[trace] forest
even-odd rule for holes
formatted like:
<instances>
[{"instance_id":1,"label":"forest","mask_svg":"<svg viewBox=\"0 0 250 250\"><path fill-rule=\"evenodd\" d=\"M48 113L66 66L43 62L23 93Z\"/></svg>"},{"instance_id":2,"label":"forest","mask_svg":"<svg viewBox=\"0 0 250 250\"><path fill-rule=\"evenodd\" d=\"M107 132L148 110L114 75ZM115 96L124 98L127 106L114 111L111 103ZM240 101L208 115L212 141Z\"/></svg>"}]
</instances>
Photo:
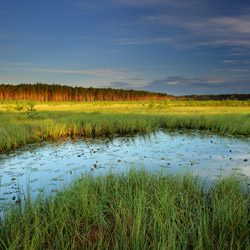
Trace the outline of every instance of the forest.
<instances>
[{"instance_id":1,"label":"forest","mask_svg":"<svg viewBox=\"0 0 250 250\"><path fill-rule=\"evenodd\" d=\"M106 88L91 88L77 87L65 86L54 84L51 85L47 84L38 83L34 84L28 84L10 85L0 84L0 100L6 101L11 100L27 100L43 102L47 102L54 101L52 102L73 101L79 102L86 101L84 102L93 101L128 101L151 100L164 100L169 98L169 94L159 93L154 93L145 91L129 90Z\"/></svg>"},{"instance_id":2,"label":"forest","mask_svg":"<svg viewBox=\"0 0 250 250\"><path fill-rule=\"evenodd\" d=\"M165 99L174 100L224 100L228 99L233 100L246 100L250 99L250 94L234 94L212 95L194 95L176 96L170 95L166 93L158 93L132 89L128 90L121 89L105 88L98 88L88 87L90 88L78 87L66 86L55 84L50 85L50 84L39 83L33 84L22 83L18 85L0 84L0 101L22 100L26 100L42 102L51 102L73 101L77 102L106 101L131 101L154 100L167 100Z\"/></svg>"}]
</instances>

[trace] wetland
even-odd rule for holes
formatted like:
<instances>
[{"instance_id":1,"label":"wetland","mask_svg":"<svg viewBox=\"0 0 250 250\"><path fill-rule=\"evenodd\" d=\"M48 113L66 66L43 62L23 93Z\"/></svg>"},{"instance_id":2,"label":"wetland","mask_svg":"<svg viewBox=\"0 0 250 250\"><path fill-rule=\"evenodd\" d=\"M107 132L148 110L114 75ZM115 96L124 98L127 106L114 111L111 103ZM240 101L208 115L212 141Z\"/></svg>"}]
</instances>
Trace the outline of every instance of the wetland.
<instances>
[{"instance_id":1,"label":"wetland","mask_svg":"<svg viewBox=\"0 0 250 250\"><path fill-rule=\"evenodd\" d=\"M91 173L95 176L104 174L127 173L130 168L145 169L153 173L162 172L165 174L176 174L189 172L212 181L233 174L250 184L250 141L247 137L225 136L207 131L187 130L160 129L156 131L146 134L140 133L133 135L93 138L83 138L79 137L59 139L55 141L48 141L31 144L5 154L0 155L1 182L0 185L0 202L5 204L7 201L11 203L17 203L25 199L28 190L32 199L36 198L40 192L49 195L54 192L58 192L65 184L69 184L74 179Z\"/></svg>"},{"instance_id":2,"label":"wetland","mask_svg":"<svg viewBox=\"0 0 250 250\"><path fill-rule=\"evenodd\" d=\"M203 106L190 106L193 102L174 103L150 102L101 102L97 103L39 103L31 113L31 103L27 112L7 109L11 105L17 110L25 104L4 104L0 106L0 227L0 249L116 249L122 246L126 249L144 249L248 249L250 245L249 210L250 205L249 184L250 173L249 154L250 117L248 105L233 102L237 107L225 106L225 102L214 103L205 102Z\"/></svg>"}]
</instances>

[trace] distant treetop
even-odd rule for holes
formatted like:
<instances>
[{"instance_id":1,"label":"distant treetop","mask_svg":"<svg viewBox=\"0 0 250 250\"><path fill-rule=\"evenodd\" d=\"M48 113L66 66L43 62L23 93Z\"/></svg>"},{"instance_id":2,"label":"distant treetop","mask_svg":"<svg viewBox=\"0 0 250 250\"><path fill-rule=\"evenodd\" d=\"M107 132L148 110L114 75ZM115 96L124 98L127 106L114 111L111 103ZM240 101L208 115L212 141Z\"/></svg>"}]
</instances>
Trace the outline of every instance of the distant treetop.
<instances>
[{"instance_id":1,"label":"distant treetop","mask_svg":"<svg viewBox=\"0 0 250 250\"><path fill-rule=\"evenodd\" d=\"M165 99L174 100L224 100L228 99L233 100L246 100L250 99L250 94L233 94L211 95L194 95L176 96L170 95L166 93L157 93L140 90L136 90L130 89L130 90L107 88L91 88L78 87L66 86L55 84L50 85L50 84L39 83L33 84L22 83L18 85L0 84L0 100L6 101L13 100L25 100L45 102L54 101L52 102L73 101L79 102L98 101L119 101L162 100L167 100Z\"/></svg>"}]
</instances>

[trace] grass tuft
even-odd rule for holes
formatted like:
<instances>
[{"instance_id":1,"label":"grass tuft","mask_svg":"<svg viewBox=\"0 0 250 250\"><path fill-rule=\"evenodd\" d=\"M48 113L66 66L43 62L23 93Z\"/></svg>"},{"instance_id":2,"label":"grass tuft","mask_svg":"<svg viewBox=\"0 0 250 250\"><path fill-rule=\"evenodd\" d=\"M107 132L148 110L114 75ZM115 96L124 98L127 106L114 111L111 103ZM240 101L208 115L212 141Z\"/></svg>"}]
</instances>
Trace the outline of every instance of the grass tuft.
<instances>
[{"instance_id":1,"label":"grass tuft","mask_svg":"<svg viewBox=\"0 0 250 250\"><path fill-rule=\"evenodd\" d=\"M5 214L5 219L1 221L0 242L1 249L122 249L172 249L248 249L250 245L250 216L249 212L250 200L249 191L233 177L218 181L210 188L198 178L190 175L180 176L153 174L143 170L130 170L127 175L120 174L95 177L91 175L83 176L53 197L39 198L34 204L27 200L23 210L19 207L13 208Z\"/></svg>"}]
</instances>

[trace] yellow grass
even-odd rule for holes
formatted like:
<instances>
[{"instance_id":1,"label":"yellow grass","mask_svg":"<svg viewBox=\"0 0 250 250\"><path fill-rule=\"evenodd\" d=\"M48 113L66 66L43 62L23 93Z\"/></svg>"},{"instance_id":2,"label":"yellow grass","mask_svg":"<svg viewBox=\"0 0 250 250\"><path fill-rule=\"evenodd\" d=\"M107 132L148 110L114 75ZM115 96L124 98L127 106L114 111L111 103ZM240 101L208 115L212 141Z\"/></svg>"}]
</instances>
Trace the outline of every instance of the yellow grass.
<instances>
[{"instance_id":1,"label":"yellow grass","mask_svg":"<svg viewBox=\"0 0 250 250\"><path fill-rule=\"evenodd\" d=\"M89 112L112 113L119 113L152 114L227 114L236 113L245 114L250 113L250 107L242 106L237 107L217 106L218 107L210 106L172 106L165 108L157 108L157 106L152 109L148 108L149 102L145 102L144 104L140 103L131 103L127 102L121 103L109 103L105 105L101 103L79 103L47 104L49 103L42 104L38 104L34 107L38 111L63 111L82 112L91 113ZM0 104L0 111L7 111L7 104Z\"/></svg>"}]
</instances>

